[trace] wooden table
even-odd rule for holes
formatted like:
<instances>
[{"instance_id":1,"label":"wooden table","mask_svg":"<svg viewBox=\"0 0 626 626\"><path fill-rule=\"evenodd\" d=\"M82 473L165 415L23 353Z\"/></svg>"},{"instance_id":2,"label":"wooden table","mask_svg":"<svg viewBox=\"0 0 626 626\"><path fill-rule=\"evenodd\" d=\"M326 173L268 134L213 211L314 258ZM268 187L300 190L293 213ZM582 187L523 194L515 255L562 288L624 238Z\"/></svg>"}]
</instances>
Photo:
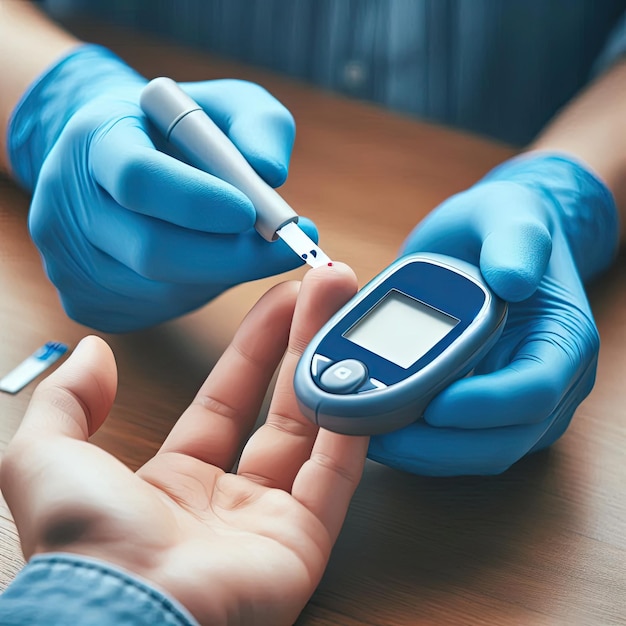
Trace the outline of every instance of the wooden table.
<instances>
[{"instance_id":1,"label":"wooden table","mask_svg":"<svg viewBox=\"0 0 626 626\"><path fill-rule=\"evenodd\" d=\"M580 625L626 624L626 388L623 370L626 359L626 264L621 257L613 270L589 290L603 343L596 389L578 410L568 434L550 451L523 460L502 476L487 478L432 479L407 475L369 463L324 579L298 622L303 625L411 624ZM164 74L182 81L234 76L261 82L290 108L298 122L298 137L284 196L299 212L316 220L323 246L330 256L352 264L362 284L391 261L409 229L443 198L468 186L513 150L474 137L392 115L371 106L341 99L270 74L219 60L119 30L83 24L77 30L84 38L107 44L148 77ZM120 372L120 387L115 409L95 441L135 469L153 454L228 342L243 315L270 285L286 277L282 276L235 288L198 312L146 332L107 337L116 355ZM89 330L66 318L25 229L28 198L7 180L0 180L0 374L8 371L47 339L75 344ZM5 506L0 511L0 585L4 587L22 565L17 536ZM34 382L15 396L0 394L0 451L15 432L32 393Z\"/></svg>"}]
</instances>

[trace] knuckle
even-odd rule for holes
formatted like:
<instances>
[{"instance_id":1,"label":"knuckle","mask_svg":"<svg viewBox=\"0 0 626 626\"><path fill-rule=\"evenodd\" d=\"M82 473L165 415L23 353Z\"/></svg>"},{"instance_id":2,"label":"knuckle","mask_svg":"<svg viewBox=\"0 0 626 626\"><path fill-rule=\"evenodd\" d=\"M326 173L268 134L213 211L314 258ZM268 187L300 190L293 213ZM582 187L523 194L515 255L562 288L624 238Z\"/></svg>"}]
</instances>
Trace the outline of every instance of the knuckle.
<instances>
[{"instance_id":1,"label":"knuckle","mask_svg":"<svg viewBox=\"0 0 626 626\"><path fill-rule=\"evenodd\" d=\"M358 483L358 478L351 469L350 465L341 463L335 458L327 454L316 452L310 456L312 462L336 475L340 477L349 483L354 484Z\"/></svg>"},{"instance_id":2,"label":"knuckle","mask_svg":"<svg viewBox=\"0 0 626 626\"><path fill-rule=\"evenodd\" d=\"M129 247L128 252L129 265L138 275L144 278L152 280L160 280L160 275L159 268L162 255L162 248L159 243L153 237L145 236L135 236L132 241L128 243Z\"/></svg>"},{"instance_id":3,"label":"knuckle","mask_svg":"<svg viewBox=\"0 0 626 626\"><path fill-rule=\"evenodd\" d=\"M89 137L94 131L94 113L91 107L84 107L75 112L70 118L62 131L59 142L65 142L74 143Z\"/></svg>"},{"instance_id":4,"label":"knuckle","mask_svg":"<svg viewBox=\"0 0 626 626\"><path fill-rule=\"evenodd\" d=\"M53 225L59 220L58 211L52 210L50 198L58 197L57 185L62 174L52 165L47 160L42 166L34 192L28 216L28 228L31 239L40 250L54 244L57 239L57 229Z\"/></svg>"},{"instance_id":5,"label":"knuckle","mask_svg":"<svg viewBox=\"0 0 626 626\"><path fill-rule=\"evenodd\" d=\"M128 207L132 207L136 205L137 201L137 195L150 184L149 175L149 171L147 170L145 157L133 151L122 156L119 162L109 190L112 196L121 206Z\"/></svg>"},{"instance_id":6,"label":"knuckle","mask_svg":"<svg viewBox=\"0 0 626 626\"><path fill-rule=\"evenodd\" d=\"M287 415L273 413L270 420L266 423L277 430L296 437L308 438L314 435L318 429L313 423L303 419L301 420L295 419Z\"/></svg>"},{"instance_id":7,"label":"knuckle","mask_svg":"<svg viewBox=\"0 0 626 626\"><path fill-rule=\"evenodd\" d=\"M237 419L239 415L237 410L232 406L220 400L216 396L202 394L196 397L192 404L198 406L208 412L230 421L233 421Z\"/></svg>"},{"instance_id":8,"label":"knuckle","mask_svg":"<svg viewBox=\"0 0 626 626\"><path fill-rule=\"evenodd\" d=\"M28 219L28 227L31 239L38 249L44 248L49 240L50 242L50 233L51 231L44 211L42 211L40 205L34 203L32 204Z\"/></svg>"}]
</instances>

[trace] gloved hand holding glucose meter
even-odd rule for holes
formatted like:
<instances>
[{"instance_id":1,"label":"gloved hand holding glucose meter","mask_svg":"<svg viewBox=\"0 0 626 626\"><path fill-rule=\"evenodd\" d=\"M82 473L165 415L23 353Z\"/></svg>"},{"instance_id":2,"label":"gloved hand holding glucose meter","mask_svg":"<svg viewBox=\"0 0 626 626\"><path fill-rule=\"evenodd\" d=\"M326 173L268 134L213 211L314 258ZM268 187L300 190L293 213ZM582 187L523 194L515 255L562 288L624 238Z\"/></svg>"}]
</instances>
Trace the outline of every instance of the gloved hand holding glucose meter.
<instances>
[{"instance_id":1,"label":"gloved hand holding glucose meter","mask_svg":"<svg viewBox=\"0 0 626 626\"><path fill-rule=\"evenodd\" d=\"M320 426L336 432L355 435L372 435L399 429L418 419L430 400L453 381L468 374L500 336L507 317L507 304L491 292L475 266L448 256L426 253L405 256L391 265L361 290L318 332L302 355L295 374L294 385L300 408L306 417Z\"/></svg>"}]
</instances>

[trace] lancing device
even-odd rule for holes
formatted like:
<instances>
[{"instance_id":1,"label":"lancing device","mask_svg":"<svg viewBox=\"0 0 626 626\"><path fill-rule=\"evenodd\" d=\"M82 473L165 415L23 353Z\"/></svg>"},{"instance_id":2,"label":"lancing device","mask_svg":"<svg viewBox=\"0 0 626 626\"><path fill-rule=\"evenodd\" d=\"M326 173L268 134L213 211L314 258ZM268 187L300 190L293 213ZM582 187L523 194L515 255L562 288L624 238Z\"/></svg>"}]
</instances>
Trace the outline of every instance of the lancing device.
<instances>
[{"instance_id":1,"label":"lancing device","mask_svg":"<svg viewBox=\"0 0 626 626\"><path fill-rule=\"evenodd\" d=\"M141 93L140 105L146 115L168 141L178 148L192 165L229 183L244 193L251 201L256 211L255 229L268 243L280 238L313 268L327 264L332 261L297 225L298 215L277 192L260 177L237 148L197 103L179 87L174 80L160 76L148 83Z\"/></svg>"},{"instance_id":2,"label":"lancing device","mask_svg":"<svg viewBox=\"0 0 626 626\"><path fill-rule=\"evenodd\" d=\"M500 337L507 317L507 304L491 292L477 267L452 257L429 253L403 256L371 281L328 321L310 342L299 361L294 375L294 387L299 406L304 415L319 426L339 433L357 435L373 435L398 429L419 419L427 405L437 394L454 381L468 374Z\"/></svg>"}]
</instances>

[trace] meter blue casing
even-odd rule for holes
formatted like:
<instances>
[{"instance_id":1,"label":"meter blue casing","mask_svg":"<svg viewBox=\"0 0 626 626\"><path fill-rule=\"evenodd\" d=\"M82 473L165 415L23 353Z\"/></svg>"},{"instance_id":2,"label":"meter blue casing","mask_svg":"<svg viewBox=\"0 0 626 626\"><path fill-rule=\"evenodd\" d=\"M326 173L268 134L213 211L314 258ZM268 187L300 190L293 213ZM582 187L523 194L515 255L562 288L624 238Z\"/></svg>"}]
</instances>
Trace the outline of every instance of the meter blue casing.
<instances>
[{"instance_id":1,"label":"meter blue casing","mask_svg":"<svg viewBox=\"0 0 626 626\"><path fill-rule=\"evenodd\" d=\"M432 253L417 253L400 258L367 284L320 329L301 356L294 377L294 388L301 411L309 419L321 427L343 434L372 435L396 430L419 419L432 398L454 381L468 374L496 342L502 332L507 316L507 304L490 291L476 266L451 257ZM388 297L396 295L453 322L443 336L436 339L425 353L409 364L399 364L377 353L384 350L370 350L347 338L353 328ZM419 332L419 323L406 330L412 333ZM378 334L376 341L385 343L384 335Z\"/></svg>"}]
</instances>

